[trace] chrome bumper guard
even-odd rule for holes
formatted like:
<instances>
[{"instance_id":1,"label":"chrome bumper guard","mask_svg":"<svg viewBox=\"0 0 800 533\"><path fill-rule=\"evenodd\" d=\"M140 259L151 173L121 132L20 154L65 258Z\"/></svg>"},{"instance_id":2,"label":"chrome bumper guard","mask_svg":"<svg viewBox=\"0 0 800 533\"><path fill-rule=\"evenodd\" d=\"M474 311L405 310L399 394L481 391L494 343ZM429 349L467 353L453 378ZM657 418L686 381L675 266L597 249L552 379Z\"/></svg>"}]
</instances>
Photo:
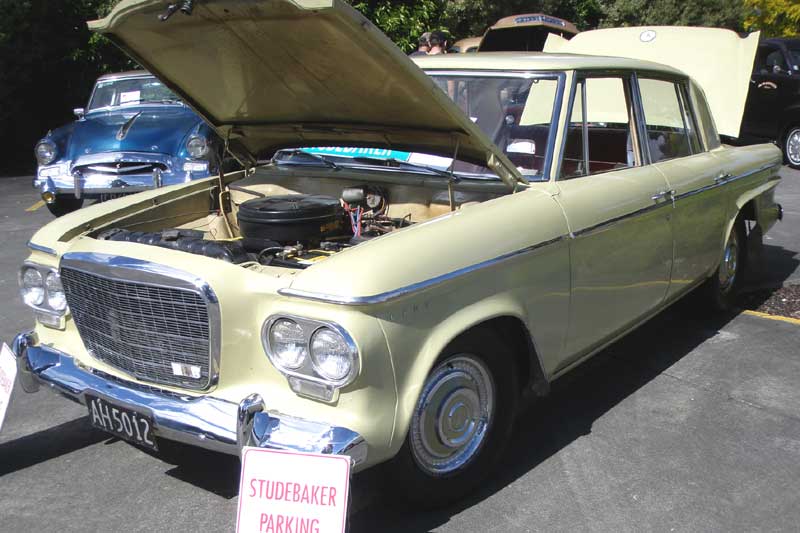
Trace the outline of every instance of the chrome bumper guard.
<instances>
[{"instance_id":1,"label":"chrome bumper guard","mask_svg":"<svg viewBox=\"0 0 800 533\"><path fill-rule=\"evenodd\" d=\"M351 457L355 471L366 462L368 444L360 435L348 429L274 413L268 413L264 402L258 394L249 395L238 404L215 398L184 396L109 378L79 366L72 357L47 346L36 346L36 336L32 332L18 335L13 341L12 350L17 358L18 378L24 391L30 393L37 392L42 384L67 397L86 405L86 394L103 397L113 402L151 415L154 421L154 434L159 437L228 454L239 455L243 446L249 446L312 453L346 455Z\"/></svg>"}]
</instances>

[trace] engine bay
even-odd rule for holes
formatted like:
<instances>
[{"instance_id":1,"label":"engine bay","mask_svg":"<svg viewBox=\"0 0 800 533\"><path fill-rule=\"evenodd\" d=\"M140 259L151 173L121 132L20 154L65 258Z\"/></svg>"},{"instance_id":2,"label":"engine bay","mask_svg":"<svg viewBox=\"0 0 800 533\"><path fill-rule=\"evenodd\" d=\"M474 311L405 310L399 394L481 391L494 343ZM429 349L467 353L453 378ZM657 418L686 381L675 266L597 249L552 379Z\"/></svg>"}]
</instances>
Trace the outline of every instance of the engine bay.
<instances>
[{"instance_id":1,"label":"engine bay","mask_svg":"<svg viewBox=\"0 0 800 533\"><path fill-rule=\"evenodd\" d=\"M208 239L206 232L194 229L172 228L154 232L138 231L119 228L104 230L97 235L98 240L129 242L161 247L209 257L236 264L255 262L260 264L302 269L345 249L411 224L410 216L398 219L386 215L387 202L385 192L375 187L363 185L343 189L341 198L311 194L290 194L271 196L259 195L240 204L237 213L238 236L226 239Z\"/></svg>"},{"instance_id":2,"label":"engine bay","mask_svg":"<svg viewBox=\"0 0 800 533\"><path fill-rule=\"evenodd\" d=\"M141 221L113 225L97 232L94 237L99 240L136 243L186 252L245 266L254 264L296 269L304 269L347 249L395 231L498 196L493 190L453 190L436 183L371 183L357 182L344 176L331 179L255 173L257 174L231 183L220 192L219 188L212 189L204 202L211 200L209 211L194 211L205 216L192 219L183 214L159 218L135 217ZM203 197L196 197L192 209L199 208ZM155 223L172 220L173 227Z\"/></svg>"}]
</instances>

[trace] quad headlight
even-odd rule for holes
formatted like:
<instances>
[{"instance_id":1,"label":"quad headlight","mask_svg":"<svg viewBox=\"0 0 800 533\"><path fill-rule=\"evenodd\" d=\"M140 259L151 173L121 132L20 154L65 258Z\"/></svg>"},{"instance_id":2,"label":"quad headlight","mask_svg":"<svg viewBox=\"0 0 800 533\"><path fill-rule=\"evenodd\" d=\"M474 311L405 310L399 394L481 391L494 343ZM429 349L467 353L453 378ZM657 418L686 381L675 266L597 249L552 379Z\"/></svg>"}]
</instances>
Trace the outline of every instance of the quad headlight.
<instances>
[{"instance_id":1,"label":"quad headlight","mask_svg":"<svg viewBox=\"0 0 800 533\"><path fill-rule=\"evenodd\" d=\"M35 155L37 160L40 165L47 165L51 163L56 159L57 153L57 148L54 142L47 139L38 142L35 148Z\"/></svg>"},{"instance_id":2,"label":"quad headlight","mask_svg":"<svg viewBox=\"0 0 800 533\"><path fill-rule=\"evenodd\" d=\"M208 140L204 137L199 135L193 135L188 139L186 147L188 154L195 159L202 159L207 157L210 151Z\"/></svg>"},{"instance_id":3,"label":"quad headlight","mask_svg":"<svg viewBox=\"0 0 800 533\"><path fill-rule=\"evenodd\" d=\"M24 267L21 274L20 279L21 296L25 304L32 307L37 307L43 305L45 298L45 289L43 277L40 271L34 267Z\"/></svg>"},{"instance_id":4,"label":"quad headlight","mask_svg":"<svg viewBox=\"0 0 800 533\"><path fill-rule=\"evenodd\" d=\"M37 318L44 325L59 329L63 329L64 316L67 310L66 296L61 282L59 273L55 270L47 267L31 264L27 264L22 267L19 277L20 291L24 303L35 310Z\"/></svg>"},{"instance_id":5,"label":"quad headlight","mask_svg":"<svg viewBox=\"0 0 800 533\"><path fill-rule=\"evenodd\" d=\"M347 332L338 325L304 318L282 316L284 317L272 317L265 322L262 335L265 350L272 364L286 376L292 389L298 394L328 401L333 401L337 390L351 383L358 374L360 364L358 350L353 340Z\"/></svg>"}]
</instances>

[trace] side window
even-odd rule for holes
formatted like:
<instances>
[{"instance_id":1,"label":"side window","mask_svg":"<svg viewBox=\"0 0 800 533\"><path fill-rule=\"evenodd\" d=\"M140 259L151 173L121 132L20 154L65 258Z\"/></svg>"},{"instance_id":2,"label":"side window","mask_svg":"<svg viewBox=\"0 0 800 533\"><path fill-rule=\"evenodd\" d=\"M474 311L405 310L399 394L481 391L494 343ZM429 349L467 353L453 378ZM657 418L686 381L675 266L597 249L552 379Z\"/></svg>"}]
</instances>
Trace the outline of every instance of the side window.
<instances>
[{"instance_id":1,"label":"side window","mask_svg":"<svg viewBox=\"0 0 800 533\"><path fill-rule=\"evenodd\" d=\"M646 143L652 163L690 155L700 150L698 135L687 107L687 102L682 85L675 82L655 79L639 78L639 84L647 136Z\"/></svg>"},{"instance_id":2,"label":"side window","mask_svg":"<svg viewBox=\"0 0 800 533\"><path fill-rule=\"evenodd\" d=\"M774 46L763 46L758 49L754 73L759 74L771 74L777 71L788 72L788 67L783 52L778 48Z\"/></svg>"},{"instance_id":3,"label":"side window","mask_svg":"<svg viewBox=\"0 0 800 533\"><path fill-rule=\"evenodd\" d=\"M626 80L620 77L589 77L578 81L567 130L560 175L560 179L567 179L636 166L640 163L637 155L636 142L631 129L631 101Z\"/></svg>"}]
</instances>

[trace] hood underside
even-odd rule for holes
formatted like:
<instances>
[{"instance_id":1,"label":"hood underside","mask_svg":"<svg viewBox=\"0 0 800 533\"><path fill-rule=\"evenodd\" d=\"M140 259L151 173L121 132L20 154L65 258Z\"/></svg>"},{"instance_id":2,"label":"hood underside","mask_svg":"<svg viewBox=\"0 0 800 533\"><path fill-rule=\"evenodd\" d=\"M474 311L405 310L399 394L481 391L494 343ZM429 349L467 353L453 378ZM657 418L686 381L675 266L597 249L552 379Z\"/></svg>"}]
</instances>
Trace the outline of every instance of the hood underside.
<instances>
[{"instance_id":1,"label":"hood underside","mask_svg":"<svg viewBox=\"0 0 800 533\"><path fill-rule=\"evenodd\" d=\"M743 39L731 30L714 28L655 26L605 29L582 32L568 41L552 34L548 36L544 51L551 52L623 57L651 61L667 65L682 71L694 79L703 88L719 134L738 138L760 33L756 32Z\"/></svg>"},{"instance_id":2,"label":"hood underside","mask_svg":"<svg viewBox=\"0 0 800 533\"><path fill-rule=\"evenodd\" d=\"M230 150L253 162L281 148L307 146L375 146L453 156L492 168L509 184L523 180L515 167L424 72L411 62L385 35L349 5L339 0L205 0L196 3L191 16L178 11L165 21L159 19L168 4L162 0L122 0L107 18L89 23L90 28L107 36L177 93L230 142Z\"/></svg>"}]
</instances>

